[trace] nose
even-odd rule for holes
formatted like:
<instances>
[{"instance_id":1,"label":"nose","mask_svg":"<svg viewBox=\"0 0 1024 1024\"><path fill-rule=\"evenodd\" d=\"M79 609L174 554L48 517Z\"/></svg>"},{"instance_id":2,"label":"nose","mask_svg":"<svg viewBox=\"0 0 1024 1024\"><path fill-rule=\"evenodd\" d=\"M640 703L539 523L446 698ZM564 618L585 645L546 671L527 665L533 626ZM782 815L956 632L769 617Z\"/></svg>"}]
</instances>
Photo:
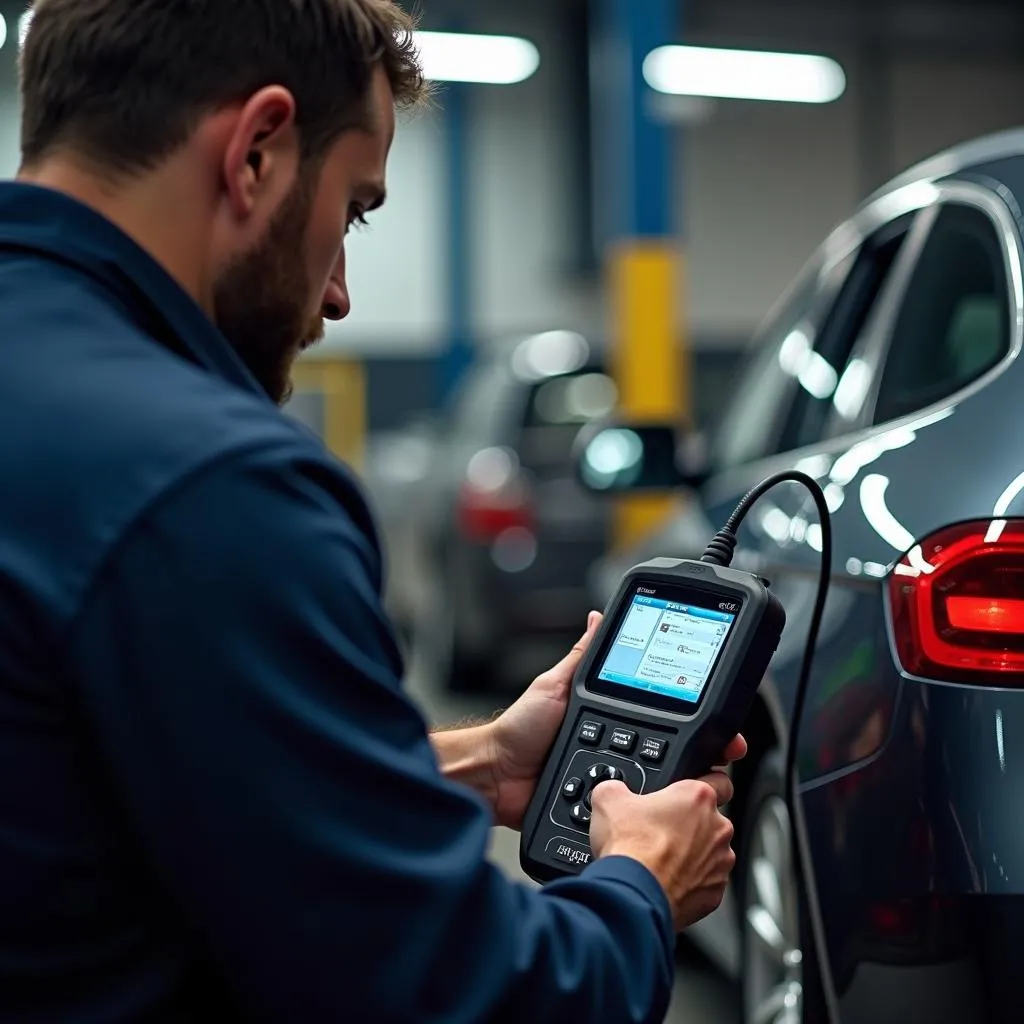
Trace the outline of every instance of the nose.
<instances>
[{"instance_id":1,"label":"nose","mask_svg":"<svg viewBox=\"0 0 1024 1024\"><path fill-rule=\"evenodd\" d=\"M346 283L344 277L333 276L329 283L323 299L322 314L325 319L336 321L344 320L349 314L351 310L351 304Z\"/></svg>"}]
</instances>

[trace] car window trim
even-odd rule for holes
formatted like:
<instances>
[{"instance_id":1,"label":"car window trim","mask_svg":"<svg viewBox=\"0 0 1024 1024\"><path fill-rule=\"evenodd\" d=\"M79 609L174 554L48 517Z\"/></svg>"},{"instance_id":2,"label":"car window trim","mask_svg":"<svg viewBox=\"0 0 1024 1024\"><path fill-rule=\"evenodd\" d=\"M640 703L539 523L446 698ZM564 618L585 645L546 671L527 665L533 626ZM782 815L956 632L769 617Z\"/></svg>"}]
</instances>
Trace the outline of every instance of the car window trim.
<instances>
[{"instance_id":1,"label":"car window trim","mask_svg":"<svg viewBox=\"0 0 1024 1024\"><path fill-rule=\"evenodd\" d=\"M879 423L874 423L883 368L892 346L903 298L911 280L908 276L898 305L889 311L888 321L880 339L875 361L871 366L871 384L862 409L858 426L881 428L908 418L915 418L957 404L983 388L1007 369L1016 359L1024 346L1024 247L1011 210L995 189L972 182L964 181L951 181L935 185L938 194L932 209L927 235L911 269L911 276L942 210L951 205L966 206L977 210L987 217L995 232L1002 255L1005 275L1009 290L1010 342L1006 353L994 366L938 402L933 402L905 416Z\"/></svg>"},{"instance_id":2,"label":"car window trim","mask_svg":"<svg viewBox=\"0 0 1024 1024\"><path fill-rule=\"evenodd\" d=\"M854 417L848 420L834 408L827 418L825 434L829 435L837 420L844 422L846 427L840 434L857 429L865 423L865 409L869 404L873 411L875 392L890 338L907 290L938 215L935 202L930 202L917 211L903 244L870 310L860 337L853 347L842 372L846 372L852 362L859 360L867 368L868 384L861 406Z\"/></svg>"},{"instance_id":3,"label":"car window trim","mask_svg":"<svg viewBox=\"0 0 1024 1024\"><path fill-rule=\"evenodd\" d=\"M818 341L819 328L830 306L845 284L856 262L851 260L845 274L838 276L837 271L850 256L858 252L864 241L858 234L848 232L853 222L846 222L821 245L804 264L800 272L766 315L746 348L739 383L744 382L763 346L768 344L770 335L804 289L813 284L813 296L798 324L808 322L815 325L815 348ZM771 450L756 461L779 454L775 447L783 437L790 410L804 392L796 378L787 376L785 386L762 434ZM713 469L715 476L751 462L744 462ZM785 342L785 336L774 340L774 351L778 351Z\"/></svg>"},{"instance_id":4,"label":"car window trim","mask_svg":"<svg viewBox=\"0 0 1024 1024\"><path fill-rule=\"evenodd\" d=\"M922 426L945 414L947 410L975 394L1004 372L1019 356L1024 346L1024 244L1011 209L998 190L970 183L956 181L930 185L935 191L934 197L913 207L898 207L898 211L874 223L866 233L871 234L908 213L923 213L942 200L963 200L965 196L985 203L983 209L994 218L1003 245L1007 276L1011 286L1011 318L1013 325L1010 349L1004 359L970 383L941 401L885 423L873 424L874 403L850 429L797 449L774 453L749 463L725 468L708 479L701 489L703 499L710 503L726 500L745 487L753 470L764 476L774 471L791 468L802 460L813 457L831 457L880 434L913 426ZM871 211L887 203L888 197L883 196L852 220L865 216L869 224ZM906 191L921 183L911 183L900 190ZM836 230L849 230L853 221ZM916 218L909 230L913 232L918 222ZM876 367L871 367L872 379L876 376Z\"/></svg>"},{"instance_id":5,"label":"car window trim","mask_svg":"<svg viewBox=\"0 0 1024 1024\"><path fill-rule=\"evenodd\" d=\"M915 216L907 232L913 231L919 215L937 200L938 188L930 179L903 182L897 187L872 197L848 218L837 225L805 262L799 272L771 307L753 334L744 356L744 373L759 347L767 342L768 335L812 277L821 283L852 253L859 251L870 238L888 226L907 216ZM773 450L753 461L727 465L711 466L711 479L785 454L785 450ZM787 416L780 412L782 401L766 429L772 449L783 438ZM798 383L794 378L787 387L783 400L792 402ZM814 303L821 303L824 289L819 287ZM820 305L815 305L812 314L817 315L821 310ZM855 422L850 429L857 430L860 425Z\"/></svg>"},{"instance_id":6,"label":"car window trim","mask_svg":"<svg viewBox=\"0 0 1024 1024\"><path fill-rule=\"evenodd\" d=\"M865 340L873 331L873 320L899 265L899 259L922 211L916 209L898 215L878 225L855 246L848 249L842 259L851 258L850 267L830 300L823 329L819 334L816 346L833 338L842 330L831 319L836 304L850 286L852 278L858 272L867 249L878 244L878 237L903 220L909 221L901 234L904 242L878 287L870 304L863 324L840 366L833 367L841 376L854 359L861 358ZM812 401L819 401L805 394L800 396L800 404L795 403L785 425L784 434L791 428L799 430L803 422L802 418ZM781 451L794 450L820 442L830 436L830 427L839 415L834 408L826 412L820 436L814 440Z\"/></svg>"}]
</instances>

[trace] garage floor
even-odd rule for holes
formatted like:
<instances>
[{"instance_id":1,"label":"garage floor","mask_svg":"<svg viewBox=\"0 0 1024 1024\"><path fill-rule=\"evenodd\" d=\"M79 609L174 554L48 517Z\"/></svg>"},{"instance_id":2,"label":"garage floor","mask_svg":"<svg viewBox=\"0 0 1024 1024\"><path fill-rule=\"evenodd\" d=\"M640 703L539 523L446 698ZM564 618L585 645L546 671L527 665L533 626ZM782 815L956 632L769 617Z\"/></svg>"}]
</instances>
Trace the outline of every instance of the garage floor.
<instances>
[{"instance_id":1,"label":"garage floor","mask_svg":"<svg viewBox=\"0 0 1024 1024\"><path fill-rule=\"evenodd\" d=\"M739 1018L736 997L729 984L723 979L695 951L692 956L681 954L675 995L665 1024L736 1024ZM442 692L429 680L429 674L413 664L409 682L409 691L421 704L429 720L438 724L459 721L470 716L488 715L503 701L500 694L475 699L457 698ZM496 829L493 834L492 857L510 876L526 880L518 865L518 834L506 829Z\"/></svg>"}]
</instances>

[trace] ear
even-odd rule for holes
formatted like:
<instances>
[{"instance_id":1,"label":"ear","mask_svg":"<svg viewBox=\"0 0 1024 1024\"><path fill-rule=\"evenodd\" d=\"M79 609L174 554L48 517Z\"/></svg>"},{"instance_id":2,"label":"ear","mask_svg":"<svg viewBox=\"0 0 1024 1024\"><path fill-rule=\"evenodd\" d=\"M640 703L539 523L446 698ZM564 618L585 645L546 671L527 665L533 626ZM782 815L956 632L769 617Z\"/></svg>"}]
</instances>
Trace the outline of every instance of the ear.
<instances>
[{"instance_id":1,"label":"ear","mask_svg":"<svg viewBox=\"0 0 1024 1024\"><path fill-rule=\"evenodd\" d=\"M250 219L263 205L273 209L291 189L299 171L299 142L295 122L296 106L294 98L288 90L279 86L269 86L254 94L244 105L236 118L223 157L223 174L228 201L233 214L240 220Z\"/></svg>"}]
</instances>

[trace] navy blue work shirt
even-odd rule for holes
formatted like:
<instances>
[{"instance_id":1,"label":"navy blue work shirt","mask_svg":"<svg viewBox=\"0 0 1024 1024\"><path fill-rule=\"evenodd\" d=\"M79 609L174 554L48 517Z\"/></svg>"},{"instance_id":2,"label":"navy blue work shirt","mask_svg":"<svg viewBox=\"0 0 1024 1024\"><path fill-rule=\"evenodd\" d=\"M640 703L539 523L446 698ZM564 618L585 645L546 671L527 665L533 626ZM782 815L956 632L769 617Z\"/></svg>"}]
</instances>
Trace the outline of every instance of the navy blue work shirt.
<instances>
[{"instance_id":1,"label":"navy blue work shirt","mask_svg":"<svg viewBox=\"0 0 1024 1024\"><path fill-rule=\"evenodd\" d=\"M624 857L595 862L579 877L538 890L509 881L485 859L491 818L479 796L441 776L422 715L402 692L402 661L381 605L381 559L373 523L355 481L311 433L281 413L255 383L226 340L163 268L109 221L70 198L28 184L0 183L0 1021L7 1024L300 1022L606 1024L661 1020L669 998L673 941L668 902L647 869Z\"/></svg>"}]
</instances>

